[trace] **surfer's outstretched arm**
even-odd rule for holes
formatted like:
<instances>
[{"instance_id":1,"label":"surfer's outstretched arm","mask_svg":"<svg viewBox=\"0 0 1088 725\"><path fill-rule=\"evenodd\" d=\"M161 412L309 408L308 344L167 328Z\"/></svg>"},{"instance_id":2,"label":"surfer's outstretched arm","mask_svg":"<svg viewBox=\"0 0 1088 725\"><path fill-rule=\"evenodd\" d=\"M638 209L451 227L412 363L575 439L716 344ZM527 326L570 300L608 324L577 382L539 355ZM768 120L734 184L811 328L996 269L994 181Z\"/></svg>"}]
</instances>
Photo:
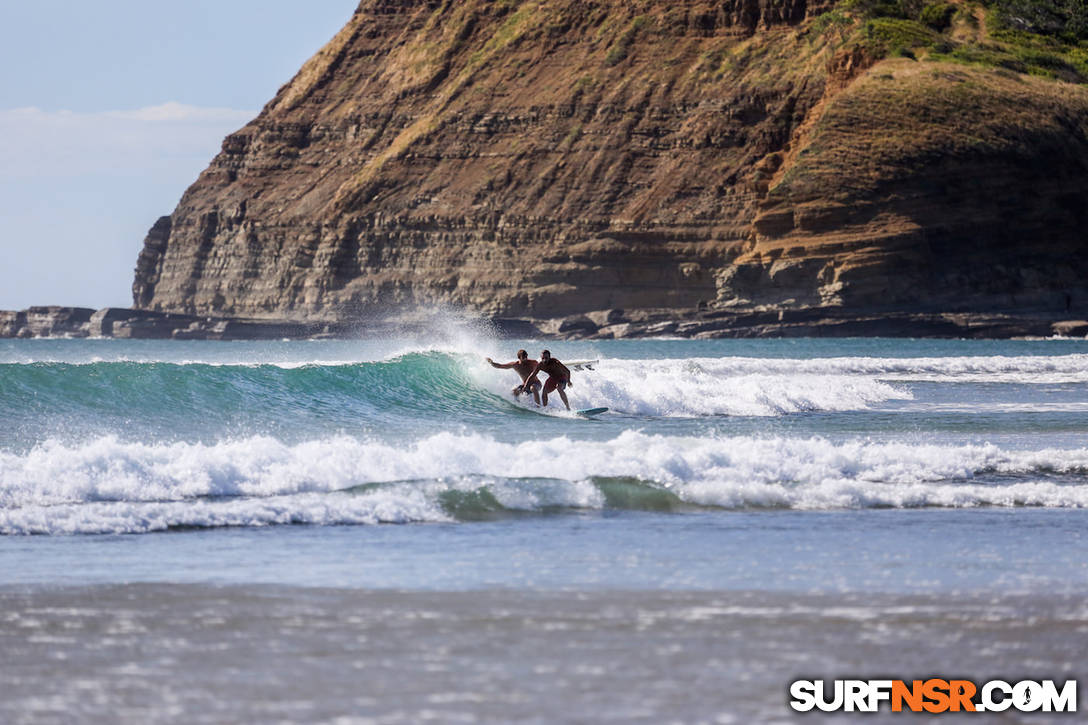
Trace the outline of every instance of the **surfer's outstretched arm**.
<instances>
[{"instance_id":1,"label":"surfer's outstretched arm","mask_svg":"<svg viewBox=\"0 0 1088 725\"><path fill-rule=\"evenodd\" d=\"M518 364L518 361L514 361L509 363L503 364L497 363L492 360L489 356L486 360L492 367L499 369L509 369L513 367Z\"/></svg>"}]
</instances>

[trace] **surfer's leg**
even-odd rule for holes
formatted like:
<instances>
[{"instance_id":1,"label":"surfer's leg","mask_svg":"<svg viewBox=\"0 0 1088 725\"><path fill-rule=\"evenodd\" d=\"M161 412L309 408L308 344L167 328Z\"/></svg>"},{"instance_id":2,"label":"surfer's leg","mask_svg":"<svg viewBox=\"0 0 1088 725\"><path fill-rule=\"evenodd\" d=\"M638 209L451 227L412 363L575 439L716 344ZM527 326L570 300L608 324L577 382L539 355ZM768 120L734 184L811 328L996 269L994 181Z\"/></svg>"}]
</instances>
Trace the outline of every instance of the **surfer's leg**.
<instances>
[{"instance_id":1,"label":"surfer's leg","mask_svg":"<svg viewBox=\"0 0 1088 725\"><path fill-rule=\"evenodd\" d=\"M557 385L557 387L560 397L569 412L570 408L567 396L565 392L566 382L562 382Z\"/></svg>"},{"instance_id":2,"label":"surfer's leg","mask_svg":"<svg viewBox=\"0 0 1088 725\"><path fill-rule=\"evenodd\" d=\"M548 393L556 389L557 382L555 378L549 377L547 381L544 384L542 395L542 406L548 406Z\"/></svg>"},{"instance_id":3,"label":"surfer's leg","mask_svg":"<svg viewBox=\"0 0 1088 725\"><path fill-rule=\"evenodd\" d=\"M541 386L539 382L535 382L531 387L532 392L534 399L535 404L539 407L541 405L540 392Z\"/></svg>"}]
</instances>

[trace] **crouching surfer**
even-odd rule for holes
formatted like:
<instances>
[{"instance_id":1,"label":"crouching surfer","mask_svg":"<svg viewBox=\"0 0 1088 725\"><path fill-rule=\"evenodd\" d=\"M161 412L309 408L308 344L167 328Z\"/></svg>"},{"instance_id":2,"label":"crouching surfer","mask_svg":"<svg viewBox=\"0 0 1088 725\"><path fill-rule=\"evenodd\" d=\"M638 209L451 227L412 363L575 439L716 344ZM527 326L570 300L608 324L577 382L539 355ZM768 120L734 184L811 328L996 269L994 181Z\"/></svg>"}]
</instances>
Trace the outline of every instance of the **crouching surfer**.
<instances>
[{"instance_id":1,"label":"crouching surfer","mask_svg":"<svg viewBox=\"0 0 1088 725\"><path fill-rule=\"evenodd\" d=\"M548 406L548 394L554 390L558 390L559 395L569 412L570 407L565 390L567 386L572 386L571 377L571 371L557 359L553 358L548 350L542 350L540 361L536 364L525 384L535 382L539 385L537 377L540 372L545 372L549 376L543 387L542 400L542 406Z\"/></svg>"},{"instance_id":2,"label":"crouching surfer","mask_svg":"<svg viewBox=\"0 0 1088 725\"><path fill-rule=\"evenodd\" d=\"M494 362L491 358L486 358L487 362L492 366L499 369L512 369L519 374L523 383L511 390L516 400L522 393L532 393L536 405L541 406L540 394L541 384L533 375L538 367L538 362L529 358L527 352L523 349L517 351L517 360L502 364ZM546 405L546 393L544 399Z\"/></svg>"}]
</instances>

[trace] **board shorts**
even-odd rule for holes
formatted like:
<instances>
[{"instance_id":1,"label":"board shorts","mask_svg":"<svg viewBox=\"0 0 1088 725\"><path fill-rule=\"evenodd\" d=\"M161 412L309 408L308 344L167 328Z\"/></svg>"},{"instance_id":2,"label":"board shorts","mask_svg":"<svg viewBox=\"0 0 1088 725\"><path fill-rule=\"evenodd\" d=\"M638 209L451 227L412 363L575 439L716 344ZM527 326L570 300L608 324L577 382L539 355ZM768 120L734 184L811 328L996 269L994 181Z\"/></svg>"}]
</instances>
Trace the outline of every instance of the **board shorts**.
<instances>
[{"instance_id":1,"label":"board shorts","mask_svg":"<svg viewBox=\"0 0 1088 725\"><path fill-rule=\"evenodd\" d=\"M541 387L541 383L537 380L530 385L523 384L514 389L519 393L528 393L534 391L539 391Z\"/></svg>"},{"instance_id":2,"label":"board shorts","mask_svg":"<svg viewBox=\"0 0 1088 725\"><path fill-rule=\"evenodd\" d=\"M557 389L563 391L569 383L569 379L564 377L549 377L544 386L544 392L545 394L553 391Z\"/></svg>"}]
</instances>

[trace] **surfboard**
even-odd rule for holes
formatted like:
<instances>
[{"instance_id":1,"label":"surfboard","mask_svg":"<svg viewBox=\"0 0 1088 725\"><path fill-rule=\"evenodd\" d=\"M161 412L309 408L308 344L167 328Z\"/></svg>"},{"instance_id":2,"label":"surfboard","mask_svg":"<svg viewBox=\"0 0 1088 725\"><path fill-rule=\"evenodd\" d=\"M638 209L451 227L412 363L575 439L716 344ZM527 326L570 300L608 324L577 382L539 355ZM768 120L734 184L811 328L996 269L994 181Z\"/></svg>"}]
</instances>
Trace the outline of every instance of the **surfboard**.
<instances>
[{"instance_id":1,"label":"surfboard","mask_svg":"<svg viewBox=\"0 0 1088 725\"><path fill-rule=\"evenodd\" d=\"M576 415L583 417L592 417L606 412L610 409L606 407L594 408L582 409L574 411Z\"/></svg>"},{"instance_id":2,"label":"surfboard","mask_svg":"<svg viewBox=\"0 0 1088 725\"><path fill-rule=\"evenodd\" d=\"M584 370L593 371L595 365L599 364L599 360L593 359L595 360L583 360L569 361L564 363L571 371L580 371Z\"/></svg>"}]
</instances>

